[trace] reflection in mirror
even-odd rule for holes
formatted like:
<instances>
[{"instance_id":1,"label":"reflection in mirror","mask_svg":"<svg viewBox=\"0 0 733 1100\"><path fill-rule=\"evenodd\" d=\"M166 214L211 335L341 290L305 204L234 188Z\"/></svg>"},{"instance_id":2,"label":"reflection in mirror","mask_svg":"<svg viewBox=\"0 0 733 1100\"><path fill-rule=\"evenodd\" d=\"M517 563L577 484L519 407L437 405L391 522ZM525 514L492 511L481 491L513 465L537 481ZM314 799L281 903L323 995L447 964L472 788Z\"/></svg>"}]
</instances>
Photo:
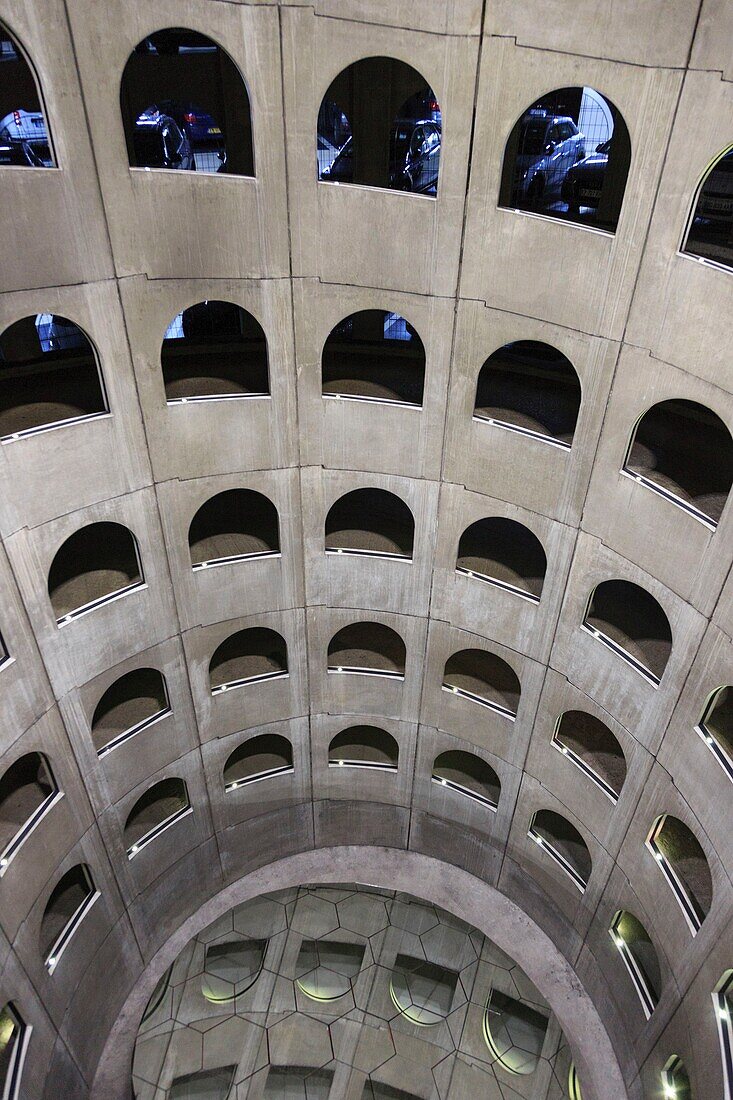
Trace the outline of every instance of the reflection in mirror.
<instances>
[{"instance_id":1,"label":"reflection in mirror","mask_svg":"<svg viewBox=\"0 0 733 1100\"><path fill-rule=\"evenodd\" d=\"M395 1007L412 1022L424 1026L434 1025L445 1019L450 1013L458 979L457 973L433 962L399 953L396 958L390 984L390 993Z\"/></svg>"},{"instance_id":2,"label":"reflection in mirror","mask_svg":"<svg viewBox=\"0 0 733 1100\"><path fill-rule=\"evenodd\" d=\"M361 968L365 950L364 944L327 939L303 941L296 962L296 986L309 998L318 1002L326 1002L336 1000L349 992Z\"/></svg>"},{"instance_id":3,"label":"reflection in mirror","mask_svg":"<svg viewBox=\"0 0 733 1100\"><path fill-rule=\"evenodd\" d=\"M558 89L543 96L531 105L516 122L505 147L499 202L500 206L566 220L614 232L618 223L630 163L631 149L627 127L616 107L595 89L585 86Z\"/></svg>"},{"instance_id":4,"label":"reflection in mirror","mask_svg":"<svg viewBox=\"0 0 733 1100\"><path fill-rule=\"evenodd\" d=\"M239 938L210 945L206 949L204 971L201 981L201 989L205 998L212 1003L223 1003L232 1001L235 996L240 996L254 985L261 971L268 942L268 939L250 939Z\"/></svg>"},{"instance_id":5,"label":"reflection in mirror","mask_svg":"<svg viewBox=\"0 0 733 1100\"><path fill-rule=\"evenodd\" d=\"M486 1007L484 1018L484 1038L492 1054L508 1072L518 1075L529 1075L535 1071L539 1063L549 1021L548 1015L533 1005L492 988Z\"/></svg>"},{"instance_id":6,"label":"reflection in mirror","mask_svg":"<svg viewBox=\"0 0 733 1100\"><path fill-rule=\"evenodd\" d=\"M230 56L214 42L203 34L178 27L157 31L140 42L128 59L121 82L120 101L130 166L136 167L254 176L254 169L249 96L241 74Z\"/></svg>"}]
</instances>

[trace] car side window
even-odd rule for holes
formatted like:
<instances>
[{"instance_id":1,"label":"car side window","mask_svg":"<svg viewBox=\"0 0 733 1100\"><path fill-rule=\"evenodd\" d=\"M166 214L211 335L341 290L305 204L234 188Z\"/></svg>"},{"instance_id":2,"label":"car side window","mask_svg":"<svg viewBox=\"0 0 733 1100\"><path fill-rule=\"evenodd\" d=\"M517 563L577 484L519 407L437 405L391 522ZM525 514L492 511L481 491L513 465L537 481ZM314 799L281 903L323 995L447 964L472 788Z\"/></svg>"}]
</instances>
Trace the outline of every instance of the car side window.
<instances>
[{"instance_id":1,"label":"car side window","mask_svg":"<svg viewBox=\"0 0 733 1100\"><path fill-rule=\"evenodd\" d=\"M571 124L567 122L560 124L559 128L561 137L562 140L566 140L574 136L574 129Z\"/></svg>"},{"instance_id":2,"label":"car side window","mask_svg":"<svg viewBox=\"0 0 733 1100\"><path fill-rule=\"evenodd\" d=\"M551 127L547 137L547 143L550 144L551 143L557 145L561 140L561 135L560 131L559 126L556 125Z\"/></svg>"}]
</instances>

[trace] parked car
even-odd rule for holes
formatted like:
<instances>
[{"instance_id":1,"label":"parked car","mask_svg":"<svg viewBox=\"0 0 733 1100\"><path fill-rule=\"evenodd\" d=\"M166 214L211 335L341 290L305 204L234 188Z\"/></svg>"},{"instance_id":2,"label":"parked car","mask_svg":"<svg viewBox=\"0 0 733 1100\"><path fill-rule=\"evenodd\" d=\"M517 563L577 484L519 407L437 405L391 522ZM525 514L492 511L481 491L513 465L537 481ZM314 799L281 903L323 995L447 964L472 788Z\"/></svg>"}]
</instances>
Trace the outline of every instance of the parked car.
<instances>
[{"instance_id":1,"label":"parked car","mask_svg":"<svg viewBox=\"0 0 733 1100\"><path fill-rule=\"evenodd\" d=\"M558 194L565 176L572 166L585 156L585 138L571 117L548 114L544 109L533 109L522 120L515 166L514 202L524 201L536 205L549 196Z\"/></svg>"},{"instance_id":2,"label":"parked car","mask_svg":"<svg viewBox=\"0 0 733 1100\"><path fill-rule=\"evenodd\" d=\"M350 135L337 153L330 166L324 167L320 173L320 179L327 182L348 183L353 182L353 139Z\"/></svg>"},{"instance_id":3,"label":"parked car","mask_svg":"<svg viewBox=\"0 0 733 1100\"><path fill-rule=\"evenodd\" d=\"M4 151L0 155L0 163L37 167L54 167L50 149L44 116L41 112L33 112L17 109L0 120L0 145Z\"/></svg>"},{"instance_id":4,"label":"parked car","mask_svg":"<svg viewBox=\"0 0 733 1100\"><path fill-rule=\"evenodd\" d=\"M570 168L562 184L561 197L567 204L570 213L577 214L580 207L597 209L601 196L611 148L612 138L596 147L595 152L585 157Z\"/></svg>"},{"instance_id":5,"label":"parked car","mask_svg":"<svg viewBox=\"0 0 733 1100\"><path fill-rule=\"evenodd\" d=\"M159 102L158 107L161 112L170 116L185 133L193 149L214 147L224 152L224 139L222 130L212 115L198 106L189 102L182 104L174 101L167 100Z\"/></svg>"},{"instance_id":6,"label":"parked car","mask_svg":"<svg viewBox=\"0 0 733 1100\"><path fill-rule=\"evenodd\" d=\"M156 105L145 110L136 120L133 140L137 166L142 167L187 170L195 170L196 166L189 139L171 116L161 112Z\"/></svg>"},{"instance_id":7,"label":"parked car","mask_svg":"<svg viewBox=\"0 0 733 1100\"><path fill-rule=\"evenodd\" d=\"M418 192L435 192L437 185L441 145L441 126L432 120L423 120L416 123L412 132L404 162L400 173L393 185L403 190Z\"/></svg>"}]
</instances>

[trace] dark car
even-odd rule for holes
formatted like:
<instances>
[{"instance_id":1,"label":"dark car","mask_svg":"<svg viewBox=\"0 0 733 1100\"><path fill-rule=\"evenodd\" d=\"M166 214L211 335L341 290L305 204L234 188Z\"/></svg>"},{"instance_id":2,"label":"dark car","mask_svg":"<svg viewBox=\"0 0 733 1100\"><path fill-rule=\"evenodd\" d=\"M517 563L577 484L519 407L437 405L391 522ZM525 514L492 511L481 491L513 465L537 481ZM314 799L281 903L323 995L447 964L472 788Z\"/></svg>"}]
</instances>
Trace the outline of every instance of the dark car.
<instances>
[{"instance_id":1,"label":"dark car","mask_svg":"<svg viewBox=\"0 0 733 1100\"><path fill-rule=\"evenodd\" d=\"M171 116L161 112L157 107L151 107L142 113L136 121L133 138L136 164L141 167L186 170L190 171L195 170L196 166L189 139Z\"/></svg>"},{"instance_id":2,"label":"dark car","mask_svg":"<svg viewBox=\"0 0 733 1100\"><path fill-rule=\"evenodd\" d=\"M223 151L224 145L223 131L212 115L198 106L190 102L182 104L174 101L165 100L158 104L159 110L174 119L179 127L185 132L193 149L214 147Z\"/></svg>"},{"instance_id":3,"label":"dark car","mask_svg":"<svg viewBox=\"0 0 733 1100\"><path fill-rule=\"evenodd\" d=\"M37 167L53 167L53 160L50 149L44 116L39 110L31 112L19 109L10 113L0 120L0 164Z\"/></svg>"},{"instance_id":4,"label":"dark car","mask_svg":"<svg viewBox=\"0 0 733 1100\"><path fill-rule=\"evenodd\" d=\"M596 147L595 152L586 157L569 169L562 186L561 197L568 206L569 213L578 214L580 207L597 209L601 196L611 148L611 138Z\"/></svg>"},{"instance_id":5,"label":"dark car","mask_svg":"<svg viewBox=\"0 0 733 1100\"><path fill-rule=\"evenodd\" d=\"M324 167L320 173L320 179L327 182L348 183L353 182L353 139L350 135L337 153L330 166Z\"/></svg>"},{"instance_id":6,"label":"dark car","mask_svg":"<svg viewBox=\"0 0 733 1100\"><path fill-rule=\"evenodd\" d=\"M441 144L441 126L433 120L423 120L416 123L413 130L400 174L395 183L398 188L408 191L427 193L435 193L437 189Z\"/></svg>"}]
</instances>

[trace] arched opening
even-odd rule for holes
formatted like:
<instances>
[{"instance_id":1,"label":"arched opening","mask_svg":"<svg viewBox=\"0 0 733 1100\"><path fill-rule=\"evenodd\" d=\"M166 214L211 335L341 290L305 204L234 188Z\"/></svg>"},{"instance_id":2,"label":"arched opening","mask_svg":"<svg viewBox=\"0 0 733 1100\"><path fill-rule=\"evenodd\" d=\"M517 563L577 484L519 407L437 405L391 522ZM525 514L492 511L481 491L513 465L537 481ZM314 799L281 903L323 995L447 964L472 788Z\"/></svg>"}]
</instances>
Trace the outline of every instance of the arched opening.
<instances>
[{"instance_id":1,"label":"arched opening","mask_svg":"<svg viewBox=\"0 0 733 1100\"><path fill-rule=\"evenodd\" d=\"M478 376L474 412L475 419L566 449L571 447L580 407L581 387L577 374L567 357L556 349L542 342L523 340L505 345L493 353L484 363Z\"/></svg>"},{"instance_id":2,"label":"arched opening","mask_svg":"<svg viewBox=\"0 0 733 1100\"><path fill-rule=\"evenodd\" d=\"M733 479L733 439L725 423L714 413L703 405L687 400L667 400L654 405L638 421L629 444L623 468L624 472L714 529L723 511Z\"/></svg>"},{"instance_id":3,"label":"arched opening","mask_svg":"<svg viewBox=\"0 0 733 1100\"><path fill-rule=\"evenodd\" d=\"M647 846L654 856L683 912L693 935L699 930L712 905L713 888L711 872L703 848L687 825L673 815L665 814L657 819L647 840Z\"/></svg>"},{"instance_id":4,"label":"arched opening","mask_svg":"<svg viewBox=\"0 0 733 1100\"><path fill-rule=\"evenodd\" d=\"M653 596L634 583L619 579L601 582L592 593L582 627L604 644L654 684L658 685L666 667L672 648L672 633L666 614Z\"/></svg>"},{"instance_id":5,"label":"arched opening","mask_svg":"<svg viewBox=\"0 0 733 1100\"><path fill-rule=\"evenodd\" d=\"M109 601L142 586L144 582L136 541L130 530L121 524L113 522L98 522L87 525L75 532L61 545L52 562L48 579L48 593L59 627Z\"/></svg>"},{"instance_id":6,"label":"arched opening","mask_svg":"<svg viewBox=\"0 0 733 1100\"><path fill-rule=\"evenodd\" d=\"M132 859L140 850L162 834L168 828L192 812L186 782L180 777L171 777L153 784L135 803L127 818L124 828L123 837L128 859Z\"/></svg>"},{"instance_id":7,"label":"arched opening","mask_svg":"<svg viewBox=\"0 0 733 1100\"><path fill-rule=\"evenodd\" d=\"M268 939L251 939L240 937L206 946L204 970L201 980L201 992L208 1001L215 1003L229 1003L252 987L261 973L268 944Z\"/></svg>"},{"instance_id":8,"label":"arched opening","mask_svg":"<svg viewBox=\"0 0 733 1100\"><path fill-rule=\"evenodd\" d=\"M224 766L223 775L226 793L244 786L281 775L293 773L293 755L291 742L283 736L274 734L262 734L249 739L239 746L229 755Z\"/></svg>"},{"instance_id":9,"label":"arched opening","mask_svg":"<svg viewBox=\"0 0 733 1100\"><path fill-rule=\"evenodd\" d=\"M666 1100L693 1100L690 1078L683 1061L676 1055L672 1055L667 1061L661 1073L661 1081L663 1093Z\"/></svg>"},{"instance_id":10,"label":"arched opening","mask_svg":"<svg viewBox=\"0 0 733 1100\"><path fill-rule=\"evenodd\" d=\"M317 177L324 182L361 185L417 192L432 196L437 195L442 133L442 114L434 92L418 72L402 61L387 57L371 57L358 60L344 70L332 81L323 98L317 121Z\"/></svg>"},{"instance_id":11,"label":"arched opening","mask_svg":"<svg viewBox=\"0 0 733 1100\"><path fill-rule=\"evenodd\" d=\"M176 404L201 401L262 398L270 395L268 350L266 336L260 323L248 312L233 303L216 300L205 300L185 309L174 317L166 330L161 350L161 364L167 404Z\"/></svg>"},{"instance_id":12,"label":"arched opening","mask_svg":"<svg viewBox=\"0 0 733 1100\"><path fill-rule=\"evenodd\" d=\"M282 1100L292 1098L298 1100L329 1100L330 1092L334 1077L334 1071L330 1069L323 1069L305 1066L270 1065L268 1071L263 1096L267 1100Z\"/></svg>"},{"instance_id":13,"label":"arched opening","mask_svg":"<svg viewBox=\"0 0 733 1100\"><path fill-rule=\"evenodd\" d=\"M91 735L97 754L101 757L171 713L165 679L159 670L152 668L137 668L123 675L108 687L99 700L95 708L91 723Z\"/></svg>"},{"instance_id":14,"label":"arched opening","mask_svg":"<svg viewBox=\"0 0 733 1100\"><path fill-rule=\"evenodd\" d=\"M625 757L620 745L616 738L605 724L593 715L581 710L571 710L562 714L557 723L553 737L553 745L600 788L613 803L617 801L626 777L627 769Z\"/></svg>"},{"instance_id":15,"label":"arched opening","mask_svg":"<svg viewBox=\"0 0 733 1100\"><path fill-rule=\"evenodd\" d=\"M219 493L204 503L196 513L190 525L188 536L191 563L194 570L247 560L279 556L280 550L278 513L271 501L261 493L246 489L234 489Z\"/></svg>"},{"instance_id":16,"label":"arched opening","mask_svg":"<svg viewBox=\"0 0 733 1100\"><path fill-rule=\"evenodd\" d=\"M520 681L511 666L496 654L476 649L465 649L455 653L446 661L442 689L468 700L480 704L513 721L516 715L521 693Z\"/></svg>"},{"instance_id":17,"label":"arched opening","mask_svg":"<svg viewBox=\"0 0 733 1100\"><path fill-rule=\"evenodd\" d=\"M40 927L39 940L40 951L47 971L53 973L64 951L99 895L95 887L89 868L84 864L78 864L65 873L53 889L45 908Z\"/></svg>"},{"instance_id":18,"label":"arched opening","mask_svg":"<svg viewBox=\"0 0 733 1100\"><path fill-rule=\"evenodd\" d=\"M475 754L460 750L449 750L438 755L434 761L432 771L432 782L471 799L492 810L496 810L501 792L501 786L498 776L491 766Z\"/></svg>"},{"instance_id":19,"label":"arched opening","mask_svg":"<svg viewBox=\"0 0 733 1100\"><path fill-rule=\"evenodd\" d=\"M7 327L0 336L0 441L7 442L66 424L77 423L108 413L108 407L96 354L88 338L76 324L63 316L51 314L37 314L24 317Z\"/></svg>"},{"instance_id":20,"label":"arched opening","mask_svg":"<svg viewBox=\"0 0 733 1100\"><path fill-rule=\"evenodd\" d=\"M609 931L612 939L623 960L640 1001L646 1018L649 1019L659 1000L662 986L660 965L656 950L644 926L629 911L621 910L615 916Z\"/></svg>"},{"instance_id":21,"label":"arched opening","mask_svg":"<svg viewBox=\"0 0 733 1100\"><path fill-rule=\"evenodd\" d=\"M371 309L357 312L347 317L334 327L324 345L321 358L322 374L322 392L324 397L418 407L422 407L426 359L423 342L414 327L401 315L384 310Z\"/></svg>"},{"instance_id":22,"label":"arched opening","mask_svg":"<svg viewBox=\"0 0 733 1100\"><path fill-rule=\"evenodd\" d=\"M21 1080L24 1062L32 1029L27 1027L15 1005L11 1002L7 1002L0 1012L0 1094L8 1100L16 1100L20 1095ZM0 35L4 33L0 27Z\"/></svg>"},{"instance_id":23,"label":"arched opening","mask_svg":"<svg viewBox=\"0 0 733 1100\"><path fill-rule=\"evenodd\" d=\"M399 757L399 746L394 737L383 729L368 725L355 725L341 731L330 742L328 756L329 767L349 767L393 771L397 769Z\"/></svg>"},{"instance_id":24,"label":"arched opening","mask_svg":"<svg viewBox=\"0 0 733 1100\"><path fill-rule=\"evenodd\" d=\"M733 970L728 970L723 975L712 995L716 1014L722 1061L723 1075L727 1096L733 1095Z\"/></svg>"},{"instance_id":25,"label":"arched opening","mask_svg":"<svg viewBox=\"0 0 733 1100\"><path fill-rule=\"evenodd\" d=\"M213 695L248 684L284 677L288 675L287 645L281 635L269 628L253 627L239 631L225 639L216 649L210 661L209 674L211 689Z\"/></svg>"},{"instance_id":26,"label":"arched opening","mask_svg":"<svg viewBox=\"0 0 733 1100\"><path fill-rule=\"evenodd\" d=\"M706 169L696 193L682 248L683 252L729 269L733 267L733 145L729 145Z\"/></svg>"},{"instance_id":27,"label":"arched opening","mask_svg":"<svg viewBox=\"0 0 733 1100\"><path fill-rule=\"evenodd\" d=\"M120 104L130 167L181 170L254 176L254 165L249 96L241 73L229 55L211 39L198 32L178 27L157 31L140 42L128 58L121 81Z\"/></svg>"},{"instance_id":28,"label":"arched opening","mask_svg":"<svg viewBox=\"0 0 733 1100\"><path fill-rule=\"evenodd\" d=\"M395 494L380 489L366 488L352 491L339 498L329 510L325 525L325 545L327 553L358 555L391 559L412 559L415 524L411 509Z\"/></svg>"},{"instance_id":29,"label":"arched opening","mask_svg":"<svg viewBox=\"0 0 733 1100\"><path fill-rule=\"evenodd\" d=\"M403 680L405 673L406 649L403 640L394 630L380 623L368 622L357 622L344 627L333 636L328 647L328 672L384 676Z\"/></svg>"},{"instance_id":30,"label":"arched opening","mask_svg":"<svg viewBox=\"0 0 733 1100\"><path fill-rule=\"evenodd\" d=\"M726 685L718 688L709 698L697 729L699 733L729 777L733 781L733 688Z\"/></svg>"},{"instance_id":31,"label":"arched opening","mask_svg":"<svg viewBox=\"0 0 733 1100\"><path fill-rule=\"evenodd\" d=\"M547 565L544 549L536 535L522 524L504 517L493 517L480 520L470 525L463 533L459 542L456 568L457 572L488 582L513 594L518 595L533 602L539 602Z\"/></svg>"},{"instance_id":32,"label":"arched opening","mask_svg":"<svg viewBox=\"0 0 733 1100\"><path fill-rule=\"evenodd\" d=\"M167 1100L229 1100L237 1068L236 1064L202 1070L180 1076L174 1077L167 1095Z\"/></svg>"},{"instance_id":33,"label":"arched opening","mask_svg":"<svg viewBox=\"0 0 733 1100\"><path fill-rule=\"evenodd\" d=\"M4 874L11 861L51 807L61 796L48 760L42 753L32 752L19 757L6 771L0 780L0 878Z\"/></svg>"},{"instance_id":34,"label":"arched opening","mask_svg":"<svg viewBox=\"0 0 733 1100\"><path fill-rule=\"evenodd\" d=\"M582 893L586 889L592 869L592 862L588 848L581 834L566 818L552 810L542 809L534 813L527 835L539 845L569 877Z\"/></svg>"},{"instance_id":35,"label":"arched opening","mask_svg":"<svg viewBox=\"0 0 733 1100\"><path fill-rule=\"evenodd\" d=\"M507 1072L517 1075L531 1075L539 1064L549 1022L548 1014L539 1010L536 1006L492 988L486 1006L483 1019L484 1039L492 1055Z\"/></svg>"},{"instance_id":36,"label":"arched opening","mask_svg":"<svg viewBox=\"0 0 733 1100\"><path fill-rule=\"evenodd\" d=\"M399 953L396 957L390 983L390 994L396 1009L415 1025L428 1026L440 1023L447 1018L451 1010L459 976L457 972L429 960Z\"/></svg>"},{"instance_id":37,"label":"arched opening","mask_svg":"<svg viewBox=\"0 0 733 1100\"><path fill-rule=\"evenodd\" d=\"M575 222L612 232L617 229L631 158L631 144L625 120L612 102L588 86L557 89L547 93L531 105L515 123L505 146L499 201L500 206Z\"/></svg>"},{"instance_id":38,"label":"arched opening","mask_svg":"<svg viewBox=\"0 0 733 1100\"><path fill-rule=\"evenodd\" d=\"M40 168L51 168L55 166L51 136L42 102L40 85L29 59L17 40L4 25L0 23L0 166Z\"/></svg>"},{"instance_id":39,"label":"arched opening","mask_svg":"<svg viewBox=\"0 0 733 1100\"><path fill-rule=\"evenodd\" d=\"M365 950L365 944L345 941L322 939L318 940L304 939L301 944L296 963L296 984L299 990L312 1000L321 1003L334 1001L350 992L361 968Z\"/></svg>"}]
</instances>

